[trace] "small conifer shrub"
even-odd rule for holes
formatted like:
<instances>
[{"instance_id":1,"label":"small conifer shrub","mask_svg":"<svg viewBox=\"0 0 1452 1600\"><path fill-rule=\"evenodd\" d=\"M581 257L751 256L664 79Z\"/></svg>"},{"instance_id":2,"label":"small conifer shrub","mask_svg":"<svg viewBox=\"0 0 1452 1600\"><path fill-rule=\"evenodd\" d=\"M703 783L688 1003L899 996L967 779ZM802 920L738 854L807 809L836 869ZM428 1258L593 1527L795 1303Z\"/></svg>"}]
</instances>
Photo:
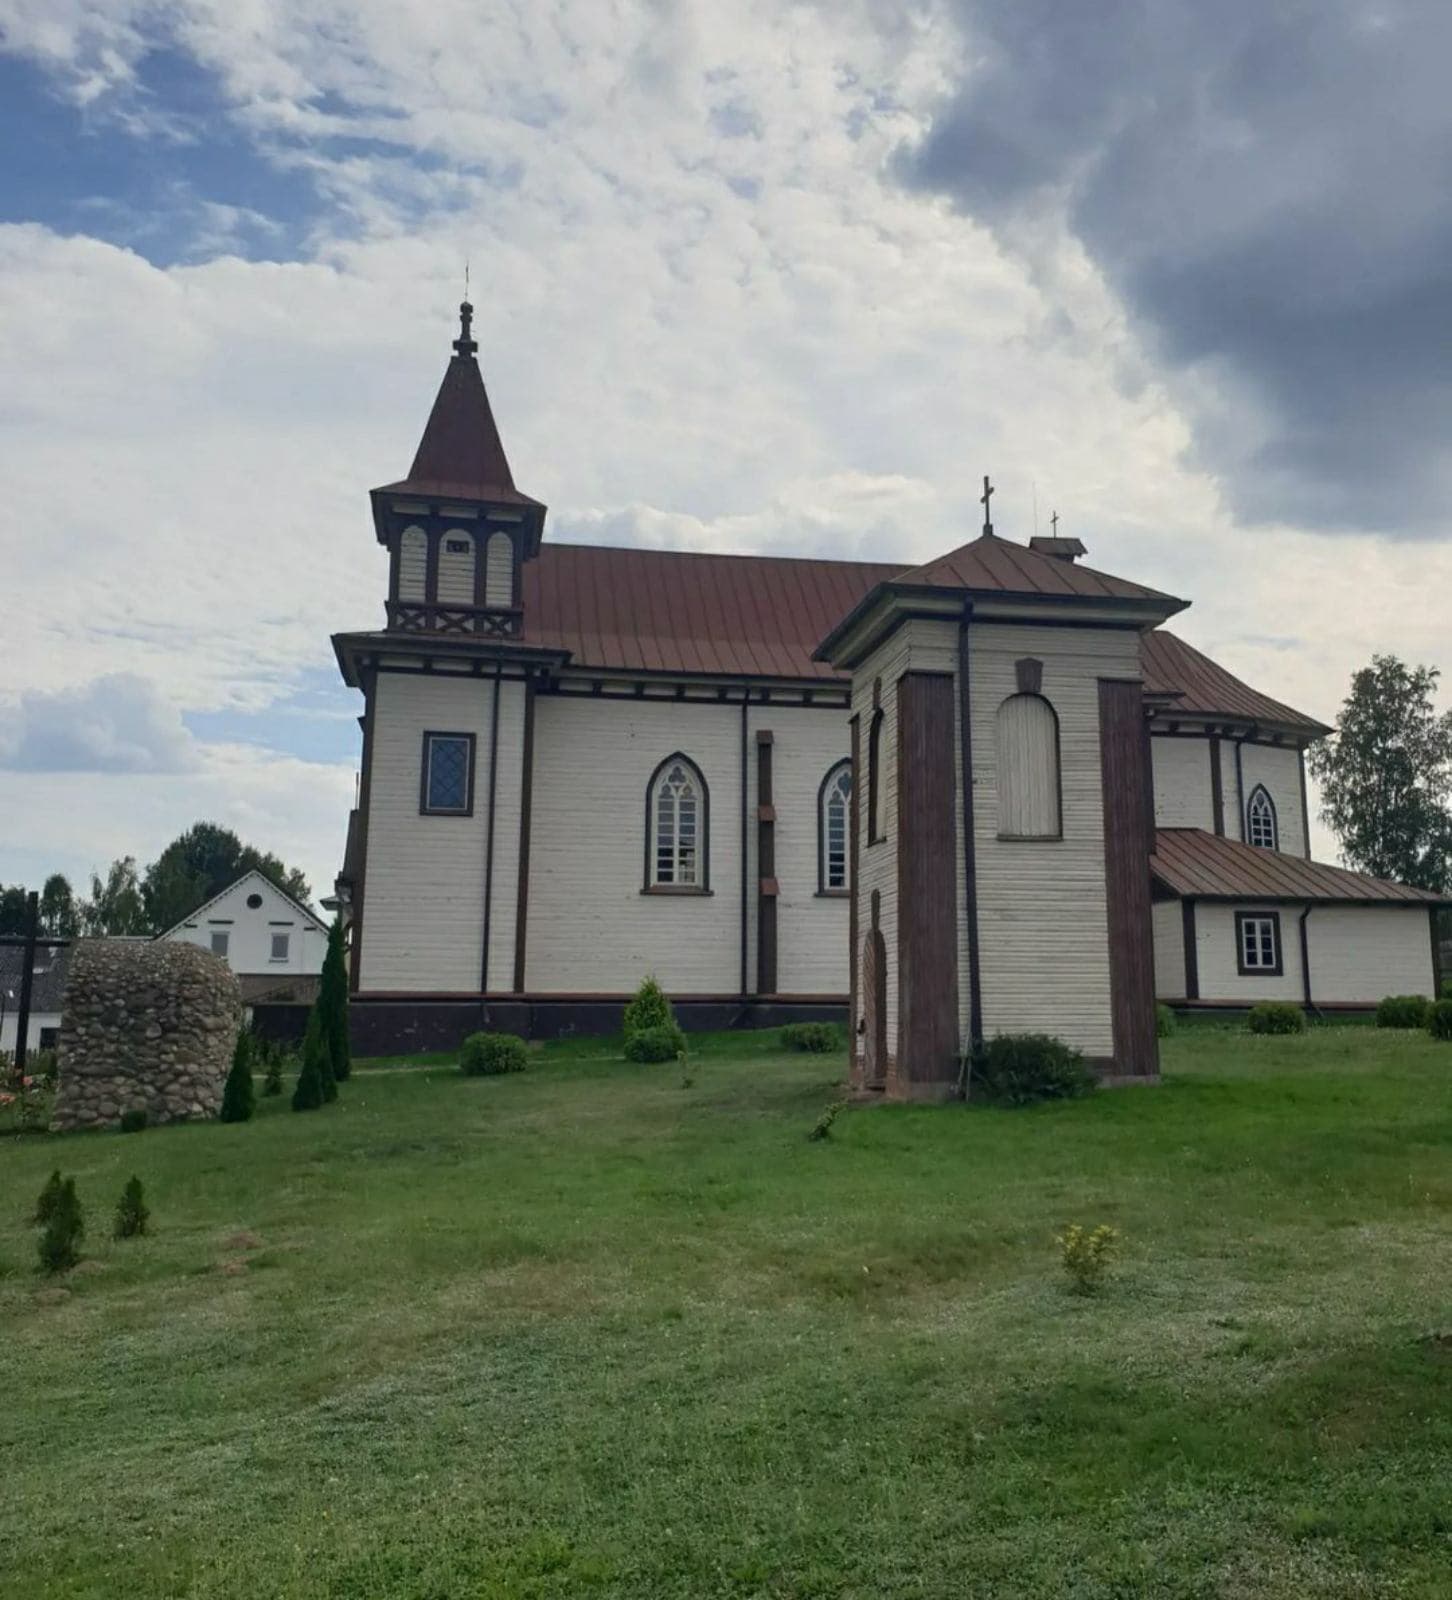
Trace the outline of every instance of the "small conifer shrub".
<instances>
[{"instance_id":1,"label":"small conifer shrub","mask_svg":"<svg viewBox=\"0 0 1452 1600\"><path fill-rule=\"evenodd\" d=\"M1055 1241L1059 1248L1061 1261L1075 1292L1085 1294L1093 1293L1108 1270L1118 1249L1119 1235L1114 1228L1102 1224L1090 1230L1073 1223Z\"/></svg>"},{"instance_id":2,"label":"small conifer shrub","mask_svg":"<svg viewBox=\"0 0 1452 1600\"><path fill-rule=\"evenodd\" d=\"M63 1188L63 1183L59 1169L54 1169L41 1191L31 1218L32 1224L36 1226L45 1226L54 1214Z\"/></svg>"},{"instance_id":3,"label":"small conifer shrub","mask_svg":"<svg viewBox=\"0 0 1452 1600\"><path fill-rule=\"evenodd\" d=\"M1440 1000L1429 1008L1427 1030L1433 1039L1446 1042L1452 1042L1452 997Z\"/></svg>"},{"instance_id":4,"label":"small conifer shrub","mask_svg":"<svg viewBox=\"0 0 1452 1600\"><path fill-rule=\"evenodd\" d=\"M145 1203L143 1187L140 1178L133 1175L124 1187L116 1208L113 1233L117 1240L143 1236L148 1230L150 1211Z\"/></svg>"},{"instance_id":5,"label":"small conifer shrub","mask_svg":"<svg viewBox=\"0 0 1452 1600\"><path fill-rule=\"evenodd\" d=\"M120 1130L125 1133L131 1133L142 1131L149 1125L149 1114L145 1106L133 1106L125 1110L120 1117Z\"/></svg>"},{"instance_id":6,"label":"small conifer shrub","mask_svg":"<svg viewBox=\"0 0 1452 1600\"><path fill-rule=\"evenodd\" d=\"M52 1275L64 1272L75 1266L79 1258L79 1245L84 1233L84 1220L73 1177L63 1182L50 1216L38 1242L39 1269Z\"/></svg>"},{"instance_id":7,"label":"small conifer shrub","mask_svg":"<svg viewBox=\"0 0 1452 1600\"><path fill-rule=\"evenodd\" d=\"M460 1069L466 1075L499 1075L526 1070L528 1063L526 1042L518 1036L502 1033L477 1032L464 1039L460 1054Z\"/></svg>"},{"instance_id":8,"label":"small conifer shrub","mask_svg":"<svg viewBox=\"0 0 1452 1600\"><path fill-rule=\"evenodd\" d=\"M266 1056L265 1071L262 1092L264 1097L281 1095L283 1086L284 1053L279 1049L275 1049Z\"/></svg>"},{"instance_id":9,"label":"small conifer shrub","mask_svg":"<svg viewBox=\"0 0 1452 1600\"><path fill-rule=\"evenodd\" d=\"M1262 1035L1286 1035L1302 1033L1306 1028L1306 1017L1301 1007L1290 1002L1274 1001L1263 1001L1251 1007L1247 1020L1249 1032Z\"/></svg>"},{"instance_id":10,"label":"small conifer shrub","mask_svg":"<svg viewBox=\"0 0 1452 1600\"><path fill-rule=\"evenodd\" d=\"M1156 1005L1156 1025L1157 1037L1163 1039L1171 1036L1175 1033L1177 1025L1175 1014L1169 1006L1161 1003Z\"/></svg>"},{"instance_id":11,"label":"small conifer shrub","mask_svg":"<svg viewBox=\"0 0 1452 1600\"><path fill-rule=\"evenodd\" d=\"M1419 995L1393 995L1384 997L1378 1004L1376 1014L1376 1027L1390 1029L1422 1029L1428 1027L1430 1003L1427 998Z\"/></svg>"},{"instance_id":12,"label":"small conifer shrub","mask_svg":"<svg viewBox=\"0 0 1452 1600\"><path fill-rule=\"evenodd\" d=\"M1037 1034L1004 1034L987 1041L972 1062L971 1091L973 1098L1004 1106L1022 1106L1049 1099L1078 1098L1097 1089L1097 1080L1079 1052L1055 1037Z\"/></svg>"},{"instance_id":13,"label":"small conifer shrub","mask_svg":"<svg viewBox=\"0 0 1452 1600\"><path fill-rule=\"evenodd\" d=\"M348 1019L348 981L344 949L344 936L341 920L336 917L329 931L326 955L321 972L318 1002L323 1014L323 1027L329 1050L329 1057L335 1082L342 1083L351 1076L351 1058Z\"/></svg>"},{"instance_id":14,"label":"small conifer shrub","mask_svg":"<svg viewBox=\"0 0 1452 1600\"><path fill-rule=\"evenodd\" d=\"M671 1004L654 976L647 976L641 984L635 996L625 1007L622 1023L622 1030L627 1040L645 1030L673 1026L675 1021Z\"/></svg>"},{"instance_id":15,"label":"small conifer shrub","mask_svg":"<svg viewBox=\"0 0 1452 1600\"><path fill-rule=\"evenodd\" d=\"M296 1112L320 1108L325 1102L323 1067L326 1056L326 1047L322 1037L320 1022L315 1007L309 1017L305 1035L299 1074L292 1098L292 1109Z\"/></svg>"},{"instance_id":16,"label":"small conifer shrub","mask_svg":"<svg viewBox=\"0 0 1452 1600\"><path fill-rule=\"evenodd\" d=\"M220 1115L220 1120L225 1123L239 1123L252 1119L255 1107L255 1094L253 1078L252 1039L245 1028L238 1031L231 1068L224 1086Z\"/></svg>"},{"instance_id":17,"label":"small conifer shrub","mask_svg":"<svg viewBox=\"0 0 1452 1600\"><path fill-rule=\"evenodd\" d=\"M659 1063L683 1058L688 1050L685 1033L673 1022L640 1030L627 1037L624 1051L626 1060L643 1063Z\"/></svg>"},{"instance_id":18,"label":"small conifer shrub","mask_svg":"<svg viewBox=\"0 0 1452 1600\"><path fill-rule=\"evenodd\" d=\"M804 1022L785 1025L781 1030L781 1042L784 1048L797 1051L813 1053L829 1053L842 1048L843 1041L840 1029L835 1024L820 1022Z\"/></svg>"}]
</instances>

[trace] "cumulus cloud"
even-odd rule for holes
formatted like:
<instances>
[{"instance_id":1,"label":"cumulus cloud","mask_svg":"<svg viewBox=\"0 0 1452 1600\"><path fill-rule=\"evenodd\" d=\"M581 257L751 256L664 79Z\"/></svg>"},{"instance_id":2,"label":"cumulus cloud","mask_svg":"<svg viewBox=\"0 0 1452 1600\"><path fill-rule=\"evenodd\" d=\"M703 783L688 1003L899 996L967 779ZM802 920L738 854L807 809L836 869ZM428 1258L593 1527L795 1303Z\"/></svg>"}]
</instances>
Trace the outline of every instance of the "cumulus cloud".
<instances>
[{"instance_id":1,"label":"cumulus cloud","mask_svg":"<svg viewBox=\"0 0 1452 1600\"><path fill-rule=\"evenodd\" d=\"M1452 347L1442 333L1452 299L1452 205L1444 184L1452 143L1446 64L1452 53L1452 11L1436 0L1308 6L1249 0L1113 0L1077 9L1046 0L951 0L966 41L961 81L903 167L911 184L944 194L1012 239L1042 246L1059 219L1083 245L1163 364L1182 379L1177 393L1196 421L1196 444L1245 518L1403 534L1446 534L1452 470L1446 415L1452 388Z\"/></svg>"},{"instance_id":2,"label":"cumulus cloud","mask_svg":"<svg viewBox=\"0 0 1452 1600\"><path fill-rule=\"evenodd\" d=\"M170 774L191 771L199 764L194 742L175 707L167 702L152 683L131 673L113 673L74 688L50 692L35 690L22 693L14 707L0 707L0 765L17 771L37 773L81 772Z\"/></svg>"}]
</instances>

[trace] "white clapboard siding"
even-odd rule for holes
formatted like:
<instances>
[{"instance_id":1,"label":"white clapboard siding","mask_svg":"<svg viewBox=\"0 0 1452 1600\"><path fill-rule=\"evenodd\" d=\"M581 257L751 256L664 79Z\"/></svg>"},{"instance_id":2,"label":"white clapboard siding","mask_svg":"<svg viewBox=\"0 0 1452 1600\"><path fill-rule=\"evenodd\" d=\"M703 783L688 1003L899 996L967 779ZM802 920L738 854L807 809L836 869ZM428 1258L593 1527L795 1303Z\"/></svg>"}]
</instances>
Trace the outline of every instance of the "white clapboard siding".
<instances>
[{"instance_id":1,"label":"white clapboard siding","mask_svg":"<svg viewBox=\"0 0 1452 1600\"><path fill-rule=\"evenodd\" d=\"M1214 832L1214 816L1209 739L1162 735L1151 738L1156 824L1161 827L1194 827ZM1233 816L1235 790L1232 770L1229 786L1223 791L1227 799L1227 829L1233 837L1237 836Z\"/></svg>"},{"instance_id":2,"label":"white clapboard siding","mask_svg":"<svg viewBox=\"0 0 1452 1600\"><path fill-rule=\"evenodd\" d=\"M437 599L440 604L472 605L474 600L475 546L474 534L469 529L447 529L441 540L438 561ZM450 546L462 546L456 550Z\"/></svg>"},{"instance_id":3,"label":"white clapboard siding","mask_svg":"<svg viewBox=\"0 0 1452 1600\"><path fill-rule=\"evenodd\" d=\"M1201 1000L1252 1004L1260 1000L1302 1001L1303 989L1298 923L1302 906L1293 904L1267 906L1248 902L1242 905L1200 902L1195 905L1198 988ZM1237 911L1256 913L1278 912L1280 919L1282 967L1281 975L1239 974L1235 916Z\"/></svg>"},{"instance_id":4,"label":"white clapboard siding","mask_svg":"<svg viewBox=\"0 0 1452 1600\"><path fill-rule=\"evenodd\" d=\"M486 677L380 672L376 684L360 980L363 990L478 992L481 980L491 718L494 682ZM500 986L506 951L512 966L514 902L512 862L517 858L519 741L522 684L500 684L500 806L513 805L512 820L495 828L494 926L491 930L491 986ZM425 731L471 733L475 736L474 806L470 817L429 817L419 813L423 735Z\"/></svg>"},{"instance_id":5,"label":"white clapboard siding","mask_svg":"<svg viewBox=\"0 0 1452 1600\"><path fill-rule=\"evenodd\" d=\"M426 592L428 538L424 530L417 526L410 526L404 530L400 537L399 553L398 596L401 600L424 601Z\"/></svg>"},{"instance_id":6,"label":"white clapboard siding","mask_svg":"<svg viewBox=\"0 0 1452 1600\"><path fill-rule=\"evenodd\" d=\"M1090 1055L1109 1056L1113 1048L1108 949L1099 728L1098 678L1138 678L1138 636L1131 631L984 624L970 626L975 832L984 1033L1035 1031L1054 1033ZM1016 690L1015 660L1027 656L1043 661L1042 693L1058 715L1062 793L1062 839L1025 841L1002 839L995 713Z\"/></svg>"},{"instance_id":7,"label":"white clapboard siding","mask_svg":"<svg viewBox=\"0 0 1452 1600\"><path fill-rule=\"evenodd\" d=\"M1307 926L1313 1001L1374 1004L1389 994L1421 994L1431 997L1433 979L1429 917L1425 906L1361 907L1321 906L1312 911Z\"/></svg>"},{"instance_id":8,"label":"white clapboard siding","mask_svg":"<svg viewBox=\"0 0 1452 1600\"><path fill-rule=\"evenodd\" d=\"M1154 954L1155 990L1158 1000L1185 999L1185 979L1183 909L1180 900L1155 901L1152 910L1152 923Z\"/></svg>"},{"instance_id":9,"label":"white clapboard siding","mask_svg":"<svg viewBox=\"0 0 1452 1600\"><path fill-rule=\"evenodd\" d=\"M507 533L496 531L489 538L486 549L485 604L491 607L507 607L513 604L513 542Z\"/></svg>"},{"instance_id":10,"label":"white clapboard siding","mask_svg":"<svg viewBox=\"0 0 1452 1600\"><path fill-rule=\"evenodd\" d=\"M233 971L240 974L318 974L321 970L327 942L327 927L316 917L307 915L258 871L250 871L175 927L165 931L163 938L211 950L213 932L227 934L226 960ZM285 955L274 957L274 936L285 936ZM261 902L256 907L248 904L252 898Z\"/></svg>"},{"instance_id":11,"label":"white clapboard siding","mask_svg":"<svg viewBox=\"0 0 1452 1600\"><path fill-rule=\"evenodd\" d=\"M1277 847L1281 852L1304 857L1307 853L1301 802L1300 763L1298 751L1292 748L1245 742L1241 753L1244 799L1246 807L1257 785L1264 786L1275 807L1278 835ZM1227 831L1233 838L1241 836L1232 817L1227 816ZM1235 795L1233 784L1226 795Z\"/></svg>"},{"instance_id":12,"label":"white clapboard siding","mask_svg":"<svg viewBox=\"0 0 1452 1600\"><path fill-rule=\"evenodd\" d=\"M672 993L729 995L740 992L742 710L736 705L541 696L537 701L526 987L536 993L626 993L652 971ZM646 835L646 787L659 762L679 750L692 760L704 776L710 796L709 896L643 894Z\"/></svg>"},{"instance_id":13,"label":"white clapboard siding","mask_svg":"<svg viewBox=\"0 0 1452 1600\"><path fill-rule=\"evenodd\" d=\"M780 994L845 995L848 989L849 902L844 897L818 894L818 796L828 770L851 755L848 714L844 709L752 706L749 713L750 791L749 961L750 982L755 985L756 963L756 732L765 729L773 733L772 764L776 874L779 885L777 905L777 987Z\"/></svg>"},{"instance_id":14,"label":"white clapboard siding","mask_svg":"<svg viewBox=\"0 0 1452 1600\"><path fill-rule=\"evenodd\" d=\"M1001 704L996 715L1000 829L1004 834L1023 837L1050 837L1059 833L1058 754L1055 715L1049 703L1039 695L1013 694Z\"/></svg>"}]
</instances>

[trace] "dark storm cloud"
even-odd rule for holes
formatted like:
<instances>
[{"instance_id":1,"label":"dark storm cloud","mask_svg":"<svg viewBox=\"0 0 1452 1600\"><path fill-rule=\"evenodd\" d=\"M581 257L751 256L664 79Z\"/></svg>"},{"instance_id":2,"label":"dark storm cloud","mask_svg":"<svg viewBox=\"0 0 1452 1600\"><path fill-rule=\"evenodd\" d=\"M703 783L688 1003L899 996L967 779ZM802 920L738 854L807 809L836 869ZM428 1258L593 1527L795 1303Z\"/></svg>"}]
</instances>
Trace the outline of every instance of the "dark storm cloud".
<instances>
[{"instance_id":1,"label":"dark storm cloud","mask_svg":"<svg viewBox=\"0 0 1452 1600\"><path fill-rule=\"evenodd\" d=\"M1452 527L1452 7L1443 0L1289 4L1266 0L950 0L962 22L970 63L964 82L902 169L911 185L948 194L965 211L995 226L1061 210L1164 364L1181 377L1200 452L1243 517L1426 535Z\"/></svg>"}]
</instances>

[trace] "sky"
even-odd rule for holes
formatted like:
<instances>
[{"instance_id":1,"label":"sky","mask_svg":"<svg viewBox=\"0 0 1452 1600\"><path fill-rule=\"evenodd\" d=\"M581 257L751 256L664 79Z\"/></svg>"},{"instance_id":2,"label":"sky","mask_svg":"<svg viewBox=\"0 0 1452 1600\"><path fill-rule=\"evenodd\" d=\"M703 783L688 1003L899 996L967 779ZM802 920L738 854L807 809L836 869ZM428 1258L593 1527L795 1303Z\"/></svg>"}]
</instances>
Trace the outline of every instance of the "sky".
<instances>
[{"instance_id":1,"label":"sky","mask_svg":"<svg viewBox=\"0 0 1452 1600\"><path fill-rule=\"evenodd\" d=\"M406 471L450 349L467 260L483 367L518 485L550 506L547 538L918 562L974 536L982 475L993 475L997 531L1025 540L1056 511L1095 565L1193 600L1175 628L1260 689L1330 722L1355 670L1379 650L1452 670L1452 427L1451 10L1433 0L1103 0L1091 8L1028 0L758 4L748 0L434 0L425 8L373 0L0 0L0 575L0 883L65 871L79 885L121 853L145 863L195 819L216 819L330 887L355 789L360 700L338 680L329 634L380 624L387 575L365 491Z\"/></svg>"}]
</instances>

